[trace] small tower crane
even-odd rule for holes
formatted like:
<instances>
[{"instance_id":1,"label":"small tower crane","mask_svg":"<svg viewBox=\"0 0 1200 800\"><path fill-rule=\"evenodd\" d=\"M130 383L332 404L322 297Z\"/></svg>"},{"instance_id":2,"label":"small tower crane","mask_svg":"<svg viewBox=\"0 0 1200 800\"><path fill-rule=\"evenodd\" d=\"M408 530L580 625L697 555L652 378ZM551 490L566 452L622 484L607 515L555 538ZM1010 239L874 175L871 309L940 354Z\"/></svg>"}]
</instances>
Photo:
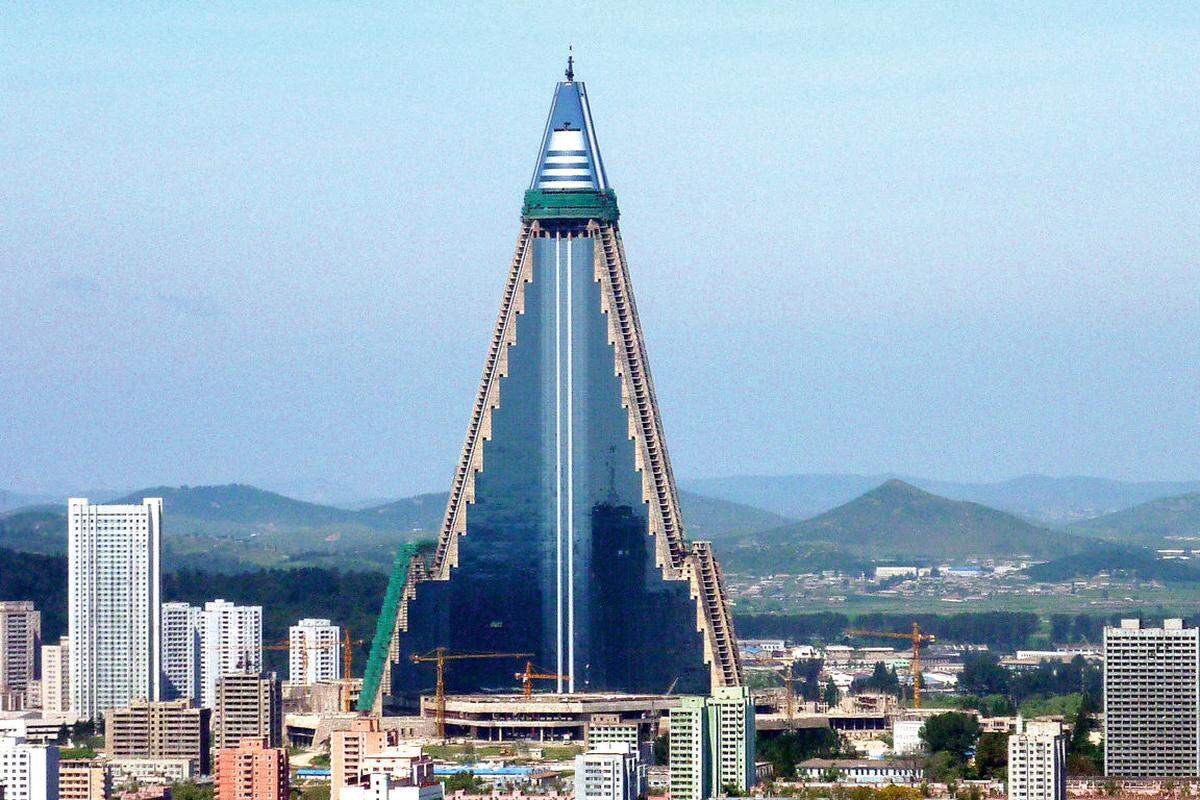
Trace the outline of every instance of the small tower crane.
<instances>
[{"instance_id":1,"label":"small tower crane","mask_svg":"<svg viewBox=\"0 0 1200 800\"><path fill-rule=\"evenodd\" d=\"M440 739L445 742L445 690L444 675L446 662L471 659L495 659L512 658L516 659L531 658L535 655L531 653L451 653L446 647L439 647L424 655L415 654L411 655L411 661L415 664L432 664L436 666L436 682L435 697L437 732Z\"/></svg>"},{"instance_id":2,"label":"small tower crane","mask_svg":"<svg viewBox=\"0 0 1200 800\"><path fill-rule=\"evenodd\" d=\"M912 658L911 669L913 677L913 696L915 708L920 708L920 648L922 644L936 642L935 635L921 633L917 622L913 622L911 633L890 632L866 630L849 630L845 632L847 636L888 638L910 640L912 645Z\"/></svg>"}]
</instances>

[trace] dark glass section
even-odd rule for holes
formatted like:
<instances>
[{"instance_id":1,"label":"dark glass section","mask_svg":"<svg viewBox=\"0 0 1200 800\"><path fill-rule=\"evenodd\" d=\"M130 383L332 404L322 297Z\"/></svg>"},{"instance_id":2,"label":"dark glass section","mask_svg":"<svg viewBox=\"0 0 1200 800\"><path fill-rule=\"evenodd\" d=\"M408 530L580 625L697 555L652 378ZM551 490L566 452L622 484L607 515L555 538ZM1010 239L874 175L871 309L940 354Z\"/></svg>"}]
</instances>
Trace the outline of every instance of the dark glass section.
<instances>
[{"instance_id":1,"label":"dark glass section","mask_svg":"<svg viewBox=\"0 0 1200 800\"><path fill-rule=\"evenodd\" d=\"M399 636L400 660L393 668L393 694L398 701L434 687L433 669L412 664L408 656L444 646L457 651L531 652L538 668L574 673L576 691L664 692L674 681L678 692L707 691L709 679L696 612L687 581L665 581L654 561L654 548L628 424L594 267L594 239L583 236L533 239L533 281L525 287L525 310L516 320L516 343L508 353L509 375L501 381L500 406L493 414L491 439L484 444L483 470L476 478L475 503L467 507L467 534L459 540L459 562L449 581L420 583L408 609L409 631ZM520 660L454 661L445 672L448 692L513 690Z\"/></svg>"}]
</instances>

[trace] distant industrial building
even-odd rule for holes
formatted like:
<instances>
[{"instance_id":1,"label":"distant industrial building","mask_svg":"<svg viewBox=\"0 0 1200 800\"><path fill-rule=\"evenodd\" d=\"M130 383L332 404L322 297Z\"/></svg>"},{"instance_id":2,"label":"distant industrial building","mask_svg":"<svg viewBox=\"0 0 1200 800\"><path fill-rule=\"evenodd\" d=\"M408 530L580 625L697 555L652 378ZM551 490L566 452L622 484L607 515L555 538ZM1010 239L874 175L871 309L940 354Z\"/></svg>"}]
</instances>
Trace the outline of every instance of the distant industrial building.
<instances>
[{"instance_id":1,"label":"distant industrial building","mask_svg":"<svg viewBox=\"0 0 1200 800\"><path fill-rule=\"evenodd\" d=\"M266 737L243 738L236 746L221 748L217 756L216 787L215 800L289 800L289 771L287 753L283 748L270 746Z\"/></svg>"},{"instance_id":2,"label":"distant industrial building","mask_svg":"<svg viewBox=\"0 0 1200 800\"><path fill-rule=\"evenodd\" d=\"M1182 619L1166 619L1159 628L1143 627L1138 619L1124 619L1118 626L1104 629L1104 694L1105 774L1112 777L1198 777L1200 772L1200 629L1184 627Z\"/></svg>"},{"instance_id":3,"label":"distant industrial building","mask_svg":"<svg viewBox=\"0 0 1200 800\"><path fill-rule=\"evenodd\" d=\"M103 761L96 759L72 759L59 761L59 775L58 794L59 800L109 800L112 794L113 787L111 767Z\"/></svg>"},{"instance_id":4,"label":"distant industrial building","mask_svg":"<svg viewBox=\"0 0 1200 800\"><path fill-rule=\"evenodd\" d=\"M0 693L10 692L24 695L30 685L37 677L39 650L41 643L41 616L32 601L0 601Z\"/></svg>"},{"instance_id":5,"label":"distant industrial building","mask_svg":"<svg viewBox=\"0 0 1200 800\"><path fill-rule=\"evenodd\" d=\"M711 697L684 697L680 706L670 711L669 761L670 765L670 795L673 800L705 800L713 795L731 790L744 794L755 784L755 712L749 689L745 687L722 687L715 690Z\"/></svg>"},{"instance_id":6,"label":"distant industrial building","mask_svg":"<svg viewBox=\"0 0 1200 800\"><path fill-rule=\"evenodd\" d=\"M59 752L57 747L31 743L20 737L0 736L0 796L5 800L58 800Z\"/></svg>"},{"instance_id":7,"label":"distant industrial building","mask_svg":"<svg viewBox=\"0 0 1200 800\"><path fill-rule=\"evenodd\" d=\"M636 800L646 793L645 768L640 759L637 747L625 742L598 742L585 753L576 756L575 761L574 787L576 800Z\"/></svg>"},{"instance_id":8,"label":"distant industrial building","mask_svg":"<svg viewBox=\"0 0 1200 800\"><path fill-rule=\"evenodd\" d=\"M1008 756L1007 779L1008 800L1066 800L1066 742L1061 723L1049 721L1026 721L1019 718L1016 732L1008 737Z\"/></svg>"},{"instance_id":9,"label":"distant industrial building","mask_svg":"<svg viewBox=\"0 0 1200 800\"><path fill-rule=\"evenodd\" d=\"M68 500L68 570L69 660L72 709L85 719L98 719L110 708L124 707L135 701L160 699L160 543L162 512L162 498L147 498L139 505L94 505L79 497Z\"/></svg>"},{"instance_id":10,"label":"distant industrial building","mask_svg":"<svg viewBox=\"0 0 1200 800\"><path fill-rule=\"evenodd\" d=\"M140 701L123 708L108 709L105 719L105 750L113 758L188 759L194 774L207 774L210 770L210 709L195 707L190 700L180 700L154 702Z\"/></svg>"},{"instance_id":11,"label":"distant industrial building","mask_svg":"<svg viewBox=\"0 0 1200 800\"><path fill-rule=\"evenodd\" d=\"M265 738L269 747L279 747L282 742L282 703L280 682L274 672L234 674L223 676L217 686L213 723L214 729L214 746L219 749L235 747L243 740Z\"/></svg>"},{"instance_id":12,"label":"distant industrial building","mask_svg":"<svg viewBox=\"0 0 1200 800\"><path fill-rule=\"evenodd\" d=\"M70 698L69 637L63 637L58 645L42 645L41 650L41 675L40 686L42 711L48 713L65 713L71 710Z\"/></svg>"}]
</instances>

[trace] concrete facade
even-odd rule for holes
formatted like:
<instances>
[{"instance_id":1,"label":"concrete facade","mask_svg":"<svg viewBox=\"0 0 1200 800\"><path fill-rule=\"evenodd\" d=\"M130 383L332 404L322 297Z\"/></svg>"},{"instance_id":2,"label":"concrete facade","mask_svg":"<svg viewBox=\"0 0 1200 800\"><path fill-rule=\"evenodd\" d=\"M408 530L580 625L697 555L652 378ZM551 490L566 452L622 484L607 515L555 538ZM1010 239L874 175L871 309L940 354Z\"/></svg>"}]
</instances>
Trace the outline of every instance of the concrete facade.
<instances>
[{"instance_id":1,"label":"concrete facade","mask_svg":"<svg viewBox=\"0 0 1200 800\"><path fill-rule=\"evenodd\" d=\"M400 743L396 730L384 730L377 716L351 720L350 730L334 730L330 737L331 775L331 800L340 800L342 790L347 787L359 785L361 764L364 758L381 752Z\"/></svg>"},{"instance_id":2,"label":"concrete facade","mask_svg":"<svg viewBox=\"0 0 1200 800\"><path fill-rule=\"evenodd\" d=\"M331 682L341 680L340 627L333 625L329 619L303 619L289 628L289 682L294 684L309 685L320 682Z\"/></svg>"},{"instance_id":3,"label":"concrete facade","mask_svg":"<svg viewBox=\"0 0 1200 800\"><path fill-rule=\"evenodd\" d=\"M265 737L270 748L282 745L282 711L281 684L274 672L266 673L250 673L226 675L218 682L213 722L214 728L214 747L221 749L236 747L241 740Z\"/></svg>"},{"instance_id":4,"label":"concrete facade","mask_svg":"<svg viewBox=\"0 0 1200 800\"><path fill-rule=\"evenodd\" d=\"M1019 719L1016 732L1008 737L1008 773L1007 792L1009 800L1066 800L1066 738L1060 723L1047 721L1027 721Z\"/></svg>"},{"instance_id":5,"label":"concrete facade","mask_svg":"<svg viewBox=\"0 0 1200 800\"><path fill-rule=\"evenodd\" d=\"M32 601L0 601L0 691L26 692L30 683L37 679L38 671L39 649L41 645L41 616Z\"/></svg>"},{"instance_id":6,"label":"concrete facade","mask_svg":"<svg viewBox=\"0 0 1200 800\"><path fill-rule=\"evenodd\" d=\"M1104 628L1104 700L1105 774L1112 777L1200 777L1200 629L1184 627L1181 619L1166 619L1159 628L1142 627L1138 619L1126 619L1117 627Z\"/></svg>"},{"instance_id":7,"label":"concrete facade","mask_svg":"<svg viewBox=\"0 0 1200 800\"><path fill-rule=\"evenodd\" d=\"M645 781L645 771L639 758L637 746L629 742L598 742L585 753L575 757L574 787L576 800L636 800L646 792Z\"/></svg>"},{"instance_id":8,"label":"concrete facade","mask_svg":"<svg viewBox=\"0 0 1200 800\"><path fill-rule=\"evenodd\" d=\"M276 747L270 747L266 737L254 737L241 740L236 747L221 748L217 757L216 787L215 800L288 800L289 790L289 771L286 750Z\"/></svg>"},{"instance_id":9,"label":"concrete facade","mask_svg":"<svg viewBox=\"0 0 1200 800\"><path fill-rule=\"evenodd\" d=\"M226 676L249 672L258 673L262 668L262 606L240 606L219 599L207 603L194 614L198 633L200 706L216 708L217 683Z\"/></svg>"},{"instance_id":10,"label":"concrete facade","mask_svg":"<svg viewBox=\"0 0 1200 800\"><path fill-rule=\"evenodd\" d=\"M69 637L63 637L57 645L43 645L41 649L41 678L40 685L42 711L49 713L66 713L71 711L69 653Z\"/></svg>"},{"instance_id":11,"label":"concrete facade","mask_svg":"<svg viewBox=\"0 0 1200 800\"><path fill-rule=\"evenodd\" d=\"M161 604L161 625L162 699L167 700L183 699L198 700L200 695L199 632L197 624L199 609L183 602L171 602Z\"/></svg>"},{"instance_id":12,"label":"concrete facade","mask_svg":"<svg viewBox=\"0 0 1200 800\"><path fill-rule=\"evenodd\" d=\"M33 744L19 737L0 736L0 785L3 789L3 800L58 800L59 751L57 747Z\"/></svg>"},{"instance_id":13,"label":"concrete facade","mask_svg":"<svg viewBox=\"0 0 1200 800\"><path fill-rule=\"evenodd\" d=\"M181 699L172 701L138 702L124 708L110 709L105 716L105 747L108 754L116 758L170 758L187 759L196 774L207 774L210 770L209 735L210 713L208 709L194 707L188 700Z\"/></svg>"},{"instance_id":14,"label":"concrete facade","mask_svg":"<svg viewBox=\"0 0 1200 800\"><path fill-rule=\"evenodd\" d=\"M139 505L92 505L85 499L73 498L68 501L68 572L69 660L72 709L86 719L100 719L108 709L126 706L136 700L159 700L160 674L160 543L162 516L162 498L147 498Z\"/></svg>"},{"instance_id":15,"label":"concrete facade","mask_svg":"<svg viewBox=\"0 0 1200 800\"><path fill-rule=\"evenodd\" d=\"M60 760L59 769L59 800L109 800L112 794L113 788L111 767L99 760L85 759Z\"/></svg>"}]
</instances>

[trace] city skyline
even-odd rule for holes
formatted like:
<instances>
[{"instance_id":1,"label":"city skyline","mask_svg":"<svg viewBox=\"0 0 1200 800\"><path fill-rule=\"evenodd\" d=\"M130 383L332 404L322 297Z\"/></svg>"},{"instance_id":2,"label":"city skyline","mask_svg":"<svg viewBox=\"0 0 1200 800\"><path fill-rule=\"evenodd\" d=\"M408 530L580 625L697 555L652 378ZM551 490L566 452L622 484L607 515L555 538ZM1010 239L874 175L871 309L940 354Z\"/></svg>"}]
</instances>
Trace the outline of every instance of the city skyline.
<instances>
[{"instance_id":1,"label":"city skyline","mask_svg":"<svg viewBox=\"0 0 1200 800\"><path fill-rule=\"evenodd\" d=\"M1200 316L1191 148L1200 114L1187 85L1196 68L1194 9L1026 8L1023 14L859 7L696 19L677 8L635 15L644 32L626 36L609 13L582 11L577 30L505 10L483 21L416 10L397 16L313 6L301 14L204 15L181 9L143 15L27 9L13 13L0 73L14 90L0 131L8 145L0 162L10 190L0 209L7 240L0 264L0 376L9 390L0 401L0 488L33 492L245 481L275 488L338 479L368 495L403 496L445 485L466 417L456 399L472 389L516 224L508 190L529 178L523 143L538 131L521 110L539 102L571 41L586 76L600 83L607 148L635 224L626 231L677 468L682 476L771 472L894 472L979 481L1033 472L1141 479L1193 479L1200 456L1200 421L1194 413ZM160 432L132 453L123 444L143 429ZM453 255L429 261L450 231ZM86 455L71 446L78 429L90 434ZM486 53L509 54L483 69ZM129 385L158 387L139 398Z\"/></svg>"}]
</instances>

